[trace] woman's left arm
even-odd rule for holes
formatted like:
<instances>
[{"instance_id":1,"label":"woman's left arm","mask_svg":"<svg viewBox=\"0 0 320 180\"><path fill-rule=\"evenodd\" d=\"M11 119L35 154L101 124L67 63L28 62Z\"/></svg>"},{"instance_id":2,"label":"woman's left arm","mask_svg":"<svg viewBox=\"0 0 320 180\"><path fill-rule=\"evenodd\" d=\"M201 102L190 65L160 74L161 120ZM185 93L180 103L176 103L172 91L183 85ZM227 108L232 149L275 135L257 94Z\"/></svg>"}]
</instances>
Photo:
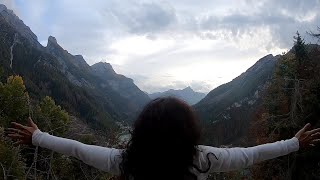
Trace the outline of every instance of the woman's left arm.
<instances>
[{"instance_id":1,"label":"woman's left arm","mask_svg":"<svg viewBox=\"0 0 320 180\"><path fill-rule=\"evenodd\" d=\"M65 155L74 157L82 161L87 164L104 171L116 175L120 175L119 165L121 153L121 150L117 149L84 144L74 140L59 137L51 135L47 133L41 132L31 119L29 119L29 126L24 126L17 123L13 123L14 128L9 128L7 133L10 138L18 140L17 142L21 144L31 144L31 143L35 146L39 146Z\"/></svg>"}]
</instances>

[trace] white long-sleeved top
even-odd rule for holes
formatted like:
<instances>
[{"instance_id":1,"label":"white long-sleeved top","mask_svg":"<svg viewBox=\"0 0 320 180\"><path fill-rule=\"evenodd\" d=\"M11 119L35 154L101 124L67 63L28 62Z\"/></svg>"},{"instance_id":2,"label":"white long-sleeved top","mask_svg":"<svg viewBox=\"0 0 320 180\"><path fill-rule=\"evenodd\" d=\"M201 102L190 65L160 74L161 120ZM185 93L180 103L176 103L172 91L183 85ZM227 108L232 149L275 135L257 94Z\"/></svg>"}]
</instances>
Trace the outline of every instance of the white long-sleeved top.
<instances>
[{"instance_id":1,"label":"white long-sleeved top","mask_svg":"<svg viewBox=\"0 0 320 180\"><path fill-rule=\"evenodd\" d=\"M240 169L262 161L275 158L281 156L286 155L299 149L299 143L298 139L294 137L294 138L247 148L220 148L198 145L198 151L194 159L194 165L198 167L198 169L205 170L209 168L209 171L205 173L201 173L193 167L189 170L196 175L198 180L206 180L210 172L225 172ZM74 140L53 136L36 129L32 136L32 141L33 145L49 149L68 156L72 156L96 168L114 175L120 175L120 170L119 165L122 161L121 154L123 150L92 145L87 145Z\"/></svg>"}]
</instances>

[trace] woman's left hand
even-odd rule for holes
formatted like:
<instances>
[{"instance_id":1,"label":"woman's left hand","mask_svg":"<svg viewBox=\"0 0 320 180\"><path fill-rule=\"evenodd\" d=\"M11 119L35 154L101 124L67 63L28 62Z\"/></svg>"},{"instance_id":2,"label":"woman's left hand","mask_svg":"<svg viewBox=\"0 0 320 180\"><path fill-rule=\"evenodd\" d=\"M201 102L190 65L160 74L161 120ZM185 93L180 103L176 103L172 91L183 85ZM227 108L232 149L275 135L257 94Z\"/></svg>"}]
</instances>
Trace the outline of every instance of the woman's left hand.
<instances>
[{"instance_id":1,"label":"woman's left hand","mask_svg":"<svg viewBox=\"0 0 320 180\"><path fill-rule=\"evenodd\" d=\"M26 144L31 145L32 143L32 136L34 132L34 131L38 129L37 125L33 122L31 118L29 116L28 123L29 126L25 126L21 124L14 122L12 122L13 128L9 128L5 130L8 137L12 139L12 140L16 140L16 143L14 144Z\"/></svg>"},{"instance_id":2,"label":"woman's left hand","mask_svg":"<svg viewBox=\"0 0 320 180\"><path fill-rule=\"evenodd\" d=\"M309 130L311 126L311 124L309 123L305 125L295 136L299 141L299 145L300 149L306 149L312 147L313 147L317 144L320 143L320 128L315 129L311 130Z\"/></svg>"}]
</instances>

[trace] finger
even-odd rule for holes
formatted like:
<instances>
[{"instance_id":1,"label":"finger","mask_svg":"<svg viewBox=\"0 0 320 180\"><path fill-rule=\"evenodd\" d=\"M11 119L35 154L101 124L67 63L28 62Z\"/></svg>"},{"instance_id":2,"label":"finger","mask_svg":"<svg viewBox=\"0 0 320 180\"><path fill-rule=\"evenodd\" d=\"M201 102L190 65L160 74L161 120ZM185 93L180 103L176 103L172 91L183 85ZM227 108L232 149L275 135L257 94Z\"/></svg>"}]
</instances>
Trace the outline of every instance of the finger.
<instances>
[{"instance_id":1,"label":"finger","mask_svg":"<svg viewBox=\"0 0 320 180\"><path fill-rule=\"evenodd\" d=\"M8 138L9 137L12 139L19 139L24 137L24 136L17 134L8 134Z\"/></svg>"},{"instance_id":2,"label":"finger","mask_svg":"<svg viewBox=\"0 0 320 180\"><path fill-rule=\"evenodd\" d=\"M311 141L313 145L314 144L320 143L320 139L315 139Z\"/></svg>"},{"instance_id":3,"label":"finger","mask_svg":"<svg viewBox=\"0 0 320 180\"><path fill-rule=\"evenodd\" d=\"M320 128L316 128L318 129L314 129L310 131L307 132L312 134L320 132Z\"/></svg>"},{"instance_id":4,"label":"finger","mask_svg":"<svg viewBox=\"0 0 320 180\"><path fill-rule=\"evenodd\" d=\"M318 133L311 134L312 139L313 138L317 138L320 137L320 132L316 132Z\"/></svg>"},{"instance_id":5,"label":"finger","mask_svg":"<svg viewBox=\"0 0 320 180\"><path fill-rule=\"evenodd\" d=\"M310 129L311 125L312 124L308 123L302 128L303 132L308 131L306 130Z\"/></svg>"},{"instance_id":6,"label":"finger","mask_svg":"<svg viewBox=\"0 0 320 180\"><path fill-rule=\"evenodd\" d=\"M320 132L317 132L310 135L313 136L311 137L316 136L320 135Z\"/></svg>"},{"instance_id":7,"label":"finger","mask_svg":"<svg viewBox=\"0 0 320 180\"><path fill-rule=\"evenodd\" d=\"M307 136L303 137L301 141L308 142L312 141L314 139L309 135L305 135Z\"/></svg>"},{"instance_id":8,"label":"finger","mask_svg":"<svg viewBox=\"0 0 320 180\"><path fill-rule=\"evenodd\" d=\"M38 129L37 125L34 123L31 117L29 117L29 122L31 126L32 127Z\"/></svg>"},{"instance_id":9,"label":"finger","mask_svg":"<svg viewBox=\"0 0 320 180\"><path fill-rule=\"evenodd\" d=\"M5 131L6 134L16 134L14 133L18 134L25 135L30 135L30 132L25 130L21 130L13 128L7 128Z\"/></svg>"},{"instance_id":10,"label":"finger","mask_svg":"<svg viewBox=\"0 0 320 180\"><path fill-rule=\"evenodd\" d=\"M11 123L11 124L18 129L27 130L28 130L28 127L18 123L14 122Z\"/></svg>"},{"instance_id":11,"label":"finger","mask_svg":"<svg viewBox=\"0 0 320 180\"><path fill-rule=\"evenodd\" d=\"M24 144L24 141L22 140L20 140L12 144L15 146L22 144Z\"/></svg>"},{"instance_id":12,"label":"finger","mask_svg":"<svg viewBox=\"0 0 320 180\"><path fill-rule=\"evenodd\" d=\"M19 131L19 129L11 128L6 128L5 131L7 133L13 132L14 133L18 133Z\"/></svg>"},{"instance_id":13,"label":"finger","mask_svg":"<svg viewBox=\"0 0 320 180\"><path fill-rule=\"evenodd\" d=\"M304 127L297 132L296 136L300 137L305 131L311 127L311 124L309 123L307 123Z\"/></svg>"}]
</instances>

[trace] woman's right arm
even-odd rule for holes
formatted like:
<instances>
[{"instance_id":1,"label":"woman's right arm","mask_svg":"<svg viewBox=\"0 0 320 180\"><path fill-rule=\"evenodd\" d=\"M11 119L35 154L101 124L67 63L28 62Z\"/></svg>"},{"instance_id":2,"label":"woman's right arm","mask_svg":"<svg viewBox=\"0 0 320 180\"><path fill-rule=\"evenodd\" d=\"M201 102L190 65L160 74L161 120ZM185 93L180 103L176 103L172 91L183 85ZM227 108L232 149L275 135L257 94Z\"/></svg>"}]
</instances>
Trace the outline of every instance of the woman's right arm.
<instances>
[{"instance_id":1,"label":"woman's right arm","mask_svg":"<svg viewBox=\"0 0 320 180\"><path fill-rule=\"evenodd\" d=\"M254 164L263 161L275 158L289 154L289 153L297 151L302 148L307 148L316 144L320 142L320 129L315 129L308 131L311 125L308 124L298 132L293 138L272 143L265 144L252 147L244 148L219 148L207 146L199 146L199 156L198 163L202 169L207 168L211 172L224 172L228 171L237 170Z\"/></svg>"},{"instance_id":2,"label":"woman's right arm","mask_svg":"<svg viewBox=\"0 0 320 180\"><path fill-rule=\"evenodd\" d=\"M48 149L65 155L74 157L80 160L89 165L106 172L116 175L120 174L119 164L121 160L121 150L117 149L84 144L74 140L58 137L40 131L36 125L29 118L29 126L24 126L17 123L13 123L14 127L9 129L8 136L13 139L17 139L19 143L25 144L29 144L32 142L33 145Z\"/></svg>"},{"instance_id":3,"label":"woman's right arm","mask_svg":"<svg viewBox=\"0 0 320 180\"><path fill-rule=\"evenodd\" d=\"M244 148L219 148L207 146L200 146L201 152L200 159L201 157L202 166L205 167L211 164L210 169L209 167L209 172L224 172L236 170L249 166L262 161L275 158L281 156L286 155L299 149L299 143L298 139L294 137L294 138L288 140L275 142L276 143L270 143L252 147Z\"/></svg>"}]
</instances>

